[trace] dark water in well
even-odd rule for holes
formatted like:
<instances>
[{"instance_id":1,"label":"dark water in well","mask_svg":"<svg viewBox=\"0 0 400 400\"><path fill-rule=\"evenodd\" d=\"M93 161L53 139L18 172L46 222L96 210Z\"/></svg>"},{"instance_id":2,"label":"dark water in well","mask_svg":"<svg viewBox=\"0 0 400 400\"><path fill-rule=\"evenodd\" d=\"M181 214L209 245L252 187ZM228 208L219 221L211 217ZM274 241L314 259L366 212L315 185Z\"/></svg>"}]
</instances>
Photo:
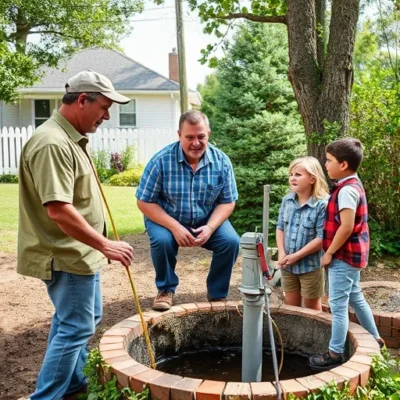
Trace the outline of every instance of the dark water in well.
<instances>
[{"instance_id":1,"label":"dark water in well","mask_svg":"<svg viewBox=\"0 0 400 400\"><path fill-rule=\"evenodd\" d=\"M190 351L182 352L177 356L161 359L157 362L157 369L161 371L192 378L199 378L216 380L240 382L241 380L242 359L241 348L223 348L220 347L198 351ZM308 357L296 354L284 353L284 362L282 370L280 374L280 379L291 379L315 374L308 365ZM263 358L262 377L262 381L274 381L275 379L271 354L264 350ZM280 363L281 353L278 351L278 367Z\"/></svg>"}]
</instances>

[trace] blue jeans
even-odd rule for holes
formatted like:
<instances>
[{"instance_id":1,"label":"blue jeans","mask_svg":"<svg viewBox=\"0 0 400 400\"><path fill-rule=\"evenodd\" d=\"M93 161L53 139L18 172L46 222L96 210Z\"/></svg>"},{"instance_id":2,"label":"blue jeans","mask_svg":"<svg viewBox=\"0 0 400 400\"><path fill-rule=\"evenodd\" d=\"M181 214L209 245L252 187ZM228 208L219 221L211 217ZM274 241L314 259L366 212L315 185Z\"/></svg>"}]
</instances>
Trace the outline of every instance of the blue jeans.
<instances>
[{"instance_id":1,"label":"blue jeans","mask_svg":"<svg viewBox=\"0 0 400 400\"><path fill-rule=\"evenodd\" d=\"M363 328L373 335L376 339L380 337L377 329L371 309L365 299L359 284L360 280L360 268L356 268L339 259L333 259L331 264L328 269L329 275L329 300L331 311L333 316L332 325L332 333L329 345L329 350L338 353L343 353L344 351L349 322L348 309L349 303L353 308L358 320Z\"/></svg>"},{"instance_id":2,"label":"blue jeans","mask_svg":"<svg viewBox=\"0 0 400 400\"><path fill-rule=\"evenodd\" d=\"M99 272L93 275L79 275L57 271L53 271L53 276L51 280L45 282L48 294L55 308L48 341L48 345L42 366L37 381L36 391L31 395L30 400L60 400L63 396L72 394L86 385L86 379L83 373L83 368L86 364L88 353L88 341L95 332L96 325L100 322L102 314L102 303Z\"/></svg>"},{"instance_id":3,"label":"blue jeans","mask_svg":"<svg viewBox=\"0 0 400 400\"><path fill-rule=\"evenodd\" d=\"M202 247L213 252L212 260L207 279L207 286L208 296L212 298L226 298L229 292L229 287L232 270L237 258L239 249L239 237L227 219L211 236L209 240ZM155 282L159 292L175 292L180 280L174 271L177 263L178 244L170 231L166 228L151 221L146 218L145 223L150 239L151 255L156 274Z\"/></svg>"}]
</instances>

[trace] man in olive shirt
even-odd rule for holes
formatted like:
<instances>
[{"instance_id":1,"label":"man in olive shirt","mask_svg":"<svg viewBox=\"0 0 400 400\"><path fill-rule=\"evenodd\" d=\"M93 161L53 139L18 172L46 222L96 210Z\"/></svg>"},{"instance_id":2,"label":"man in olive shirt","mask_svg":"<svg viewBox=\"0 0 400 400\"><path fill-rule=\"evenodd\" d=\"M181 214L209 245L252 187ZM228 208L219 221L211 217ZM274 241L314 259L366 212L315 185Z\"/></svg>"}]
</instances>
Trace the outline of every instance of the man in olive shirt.
<instances>
[{"instance_id":1,"label":"man in olive shirt","mask_svg":"<svg viewBox=\"0 0 400 400\"><path fill-rule=\"evenodd\" d=\"M30 400L52 400L67 399L83 389L87 383L82 371L87 359L87 344L102 316L102 303L99 278L99 270L109 259L121 262L125 266L130 266L132 259L132 247L127 243L108 240L105 236L106 231L105 220L100 191L96 181L94 167L87 150L87 133L94 133L102 122L110 118L109 109L114 101L125 105L130 99L116 92L110 80L94 71L83 71L68 80L61 107L53 113L52 117L36 129L32 137L25 145L21 155L19 178L19 204L18 273L45 281L48 294L55 308L46 353L38 379L35 392L30 396Z\"/></svg>"}]
</instances>

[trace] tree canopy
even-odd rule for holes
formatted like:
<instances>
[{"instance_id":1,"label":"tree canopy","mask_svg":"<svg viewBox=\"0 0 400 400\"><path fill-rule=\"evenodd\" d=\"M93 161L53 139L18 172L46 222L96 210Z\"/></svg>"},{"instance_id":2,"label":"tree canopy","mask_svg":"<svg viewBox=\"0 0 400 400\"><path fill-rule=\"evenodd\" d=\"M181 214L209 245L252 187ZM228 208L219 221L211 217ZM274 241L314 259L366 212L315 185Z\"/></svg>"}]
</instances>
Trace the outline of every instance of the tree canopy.
<instances>
[{"instance_id":1,"label":"tree canopy","mask_svg":"<svg viewBox=\"0 0 400 400\"><path fill-rule=\"evenodd\" d=\"M61 59L69 57L75 52L90 47L99 46L107 48L116 48L122 36L129 33L130 26L129 17L137 12L141 12L143 7L142 0L45 0L37 1L15 0L1 0L0 5L0 99L9 102L17 100L19 96L16 89L21 86L30 86L41 78L40 67L45 66L55 67Z\"/></svg>"},{"instance_id":2,"label":"tree canopy","mask_svg":"<svg viewBox=\"0 0 400 400\"><path fill-rule=\"evenodd\" d=\"M238 232L253 231L256 226L261 227L262 221L263 187L266 183L271 185L271 221L275 221L282 196L286 193L288 186L288 165L297 155L305 155L304 134L291 86L287 79L288 57L286 36L283 27L264 25L252 23L244 23L239 28L227 50L226 57L219 61L215 74L208 77L205 86L199 87L203 98L202 111L209 116L212 130L211 141L228 154L233 164L240 197L231 220Z\"/></svg>"}]
</instances>

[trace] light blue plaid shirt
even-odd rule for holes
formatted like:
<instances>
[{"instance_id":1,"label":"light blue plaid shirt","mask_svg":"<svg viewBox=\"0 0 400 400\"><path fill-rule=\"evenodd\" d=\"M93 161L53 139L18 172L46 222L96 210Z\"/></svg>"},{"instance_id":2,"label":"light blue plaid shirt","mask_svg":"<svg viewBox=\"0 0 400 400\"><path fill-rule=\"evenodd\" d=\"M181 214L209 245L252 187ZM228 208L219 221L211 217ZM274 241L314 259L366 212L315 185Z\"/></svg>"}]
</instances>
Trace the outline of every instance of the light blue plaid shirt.
<instances>
[{"instance_id":1,"label":"light blue plaid shirt","mask_svg":"<svg viewBox=\"0 0 400 400\"><path fill-rule=\"evenodd\" d=\"M286 254L292 254L304 247L315 238L323 238L323 230L327 200L319 200L311 197L308 202L302 206L298 204L296 193L292 192L283 198L278 218L277 229L284 232L284 244ZM296 274L301 274L315 270L320 269L320 259L322 256L322 250L302 258L298 263L286 268L287 271Z\"/></svg>"},{"instance_id":2,"label":"light blue plaid shirt","mask_svg":"<svg viewBox=\"0 0 400 400\"><path fill-rule=\"evenodd\" d=\"M210 215L218 204L229 203L238 200L238 194L232 166L228 156L209 143L194 172L185 157L179 141L169 145L154 155L147 165L141 178L136 194L137 199L145 202L158 204L172 217L184 225L195 227L206 223Z\"/></svg>"}]
</instances>

